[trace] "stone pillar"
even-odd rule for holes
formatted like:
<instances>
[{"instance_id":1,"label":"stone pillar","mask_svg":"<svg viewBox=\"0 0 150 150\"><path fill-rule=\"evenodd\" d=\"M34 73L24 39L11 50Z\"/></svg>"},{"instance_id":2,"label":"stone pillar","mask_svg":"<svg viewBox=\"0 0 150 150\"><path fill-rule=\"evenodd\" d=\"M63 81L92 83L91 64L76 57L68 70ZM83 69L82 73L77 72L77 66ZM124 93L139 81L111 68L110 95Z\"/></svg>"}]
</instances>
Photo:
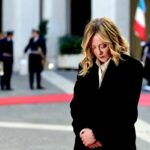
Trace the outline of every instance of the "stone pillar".
<instances>
[{"instance_id":1,"label":"stone pillar","mask_svg":"<svg viewBox=\"0 0 150 150\"><path fill-rule=\"evenodd\" d=\"M54 64L55 67L57 67L57 57L59 52L58 45L58 38L63 35L67 34L68 30L67 25L68 27L68 21L67 19L69 8L67 7L68 1L64 0L45 0L43 6L44 7L43 10L44 10L43 15L43 19L48 19L49 22L48 27L48 33L46 39L47 37L47 45L48 51L47 58L49 62Z\"/></svg>"}]
</instances>

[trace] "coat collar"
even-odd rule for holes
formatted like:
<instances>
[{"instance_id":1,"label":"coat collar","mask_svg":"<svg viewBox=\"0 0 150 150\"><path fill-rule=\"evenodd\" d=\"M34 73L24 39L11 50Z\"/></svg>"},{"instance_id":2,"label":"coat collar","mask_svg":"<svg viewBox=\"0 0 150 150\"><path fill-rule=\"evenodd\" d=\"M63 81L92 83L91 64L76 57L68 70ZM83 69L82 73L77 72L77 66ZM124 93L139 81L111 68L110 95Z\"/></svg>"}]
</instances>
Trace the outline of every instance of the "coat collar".
<instances>
[{"instance_id":1,"label":"coat collar","mask_svg":"<svg viewBox=\"0 0 150 150\"><path fill-rule=\"evenodd\" d=\"M114 79L116 75L117 71L117 67L113 60L111 59L108 65L107 69L105 73L105 75L102 81L100 89L102 89L104 87L110 85L108 84L112 84L109 82L113 80L110 79ZM98 88L99 83L98 85L99 81L97 80L99 80L98 75L98 67L96 63L94 63L93 67L91 69L91 73L92 79L93 77L95 82L96 82Z\"/></svg>"}]
</instances>

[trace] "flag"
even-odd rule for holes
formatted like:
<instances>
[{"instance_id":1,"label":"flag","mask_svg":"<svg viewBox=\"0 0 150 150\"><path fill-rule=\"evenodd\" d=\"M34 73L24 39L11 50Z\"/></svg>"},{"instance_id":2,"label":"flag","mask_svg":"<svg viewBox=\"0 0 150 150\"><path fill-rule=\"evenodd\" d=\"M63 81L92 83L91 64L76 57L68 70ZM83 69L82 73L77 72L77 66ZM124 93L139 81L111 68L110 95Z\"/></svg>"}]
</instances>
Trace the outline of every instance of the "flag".
<instances>
[{"instance_id":1,"label":"flag","mask_svg":"<svg viewBox=\"0 0 150 150\"><path fill-rule=\"evenodd\" d=\"M136 9L134 23L134 32L137 37L140 37L138 38L142 41L145 41L146 39L146 32L145 17L146 8L145 1L143 0L139 0L138 3L138 5Z\"/></svg>"}]
</instances>

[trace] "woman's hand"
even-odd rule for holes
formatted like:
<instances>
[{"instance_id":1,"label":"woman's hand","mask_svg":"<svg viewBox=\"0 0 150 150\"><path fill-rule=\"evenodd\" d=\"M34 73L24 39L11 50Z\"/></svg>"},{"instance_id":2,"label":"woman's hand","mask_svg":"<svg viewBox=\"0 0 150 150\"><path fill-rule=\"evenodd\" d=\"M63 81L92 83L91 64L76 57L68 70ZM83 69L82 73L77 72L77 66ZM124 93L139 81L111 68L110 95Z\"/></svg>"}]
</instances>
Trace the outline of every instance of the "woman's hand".
<instances>
[{"instance_id":1,"label":"woman's hand","mask_svg":"<svg viewBox=\"0 0 150 150\"><path fill-rule=\"evenodd\" d=\"M92 130L88 128L83 129L80 133L80 137L82 141L85 146L90 148L91 149L96 148L102 146L102 144L98 141L95 139L94 135Z\"/></svg>"}]
</instances>

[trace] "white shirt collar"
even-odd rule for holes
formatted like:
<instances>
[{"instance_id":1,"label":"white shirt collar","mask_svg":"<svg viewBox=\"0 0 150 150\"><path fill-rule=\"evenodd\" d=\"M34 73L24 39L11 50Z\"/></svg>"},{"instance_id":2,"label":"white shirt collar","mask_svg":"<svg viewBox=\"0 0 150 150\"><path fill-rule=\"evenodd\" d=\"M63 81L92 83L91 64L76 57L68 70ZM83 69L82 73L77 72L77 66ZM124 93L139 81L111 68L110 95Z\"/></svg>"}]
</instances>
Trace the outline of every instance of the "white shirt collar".
<instances>
[{"instance_id":1,"label":"white shirt collar","mask_svg":"<svg viewBox=\"0 0 150 150\"><path fill-rule=\"evenodd\" d=\"M98 70L99 82L99 87L100 87L104 76L108 66L111 59L112 58L108 59L108 61L103 64L99 64L101 63L97 60L96 61L97 66L98 64L99 70L98 68L99 72Z\"/></svg>"},{"instance_id":2,"label":"white shirt collar","mask_svg":"<svg viewBox=\"0 0 150 150\"><path fill-rule=\"evenodd\" d=\"M99 65L97 66L101 68L102 71L103 69L103 71L107 69L105 68L107 68L109 63L111 59L110 57L104 64L99 64L101 63L97 60L96 59L96 64Z\"/></svg>"}]
</instances>

